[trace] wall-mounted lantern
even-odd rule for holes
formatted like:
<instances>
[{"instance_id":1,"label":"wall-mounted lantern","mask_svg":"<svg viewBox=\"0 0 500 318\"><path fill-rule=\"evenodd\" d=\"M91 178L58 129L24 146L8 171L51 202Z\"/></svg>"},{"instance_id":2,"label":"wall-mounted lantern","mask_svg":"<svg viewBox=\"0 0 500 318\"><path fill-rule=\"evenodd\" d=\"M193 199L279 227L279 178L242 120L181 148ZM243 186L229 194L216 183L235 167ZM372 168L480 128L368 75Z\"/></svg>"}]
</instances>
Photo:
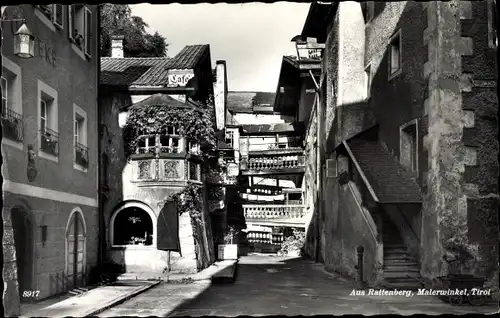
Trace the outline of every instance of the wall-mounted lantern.
<instances>
[{"instance_id":1,"label":"wall-mounted lantern","mask_svg":"<svg viewBox=\"0 0 500 318\"><path fill-rule=\"evenodd\" d=\"M45 246L47 239L47 225L42 225L40 226L41 230L41 237L42 245Z\"/></svg>"},{"instance_id":2,"label":"wall-mounted lantern","mask_svg":"<svg viewBox=\"0 0 500 318\"><path fill-rule=\"evenodd\" d=\"M4 19L3 16L6 7L2 7L1 15L2 14L1 22L9 22L22 21L23 23L19 29L14 34L14 54L20 58L27 59L34 57L35 36L31 32L27 26L24 18L12 19ZM18 5L14 7L21 9Z\"/></svg>"},{"instance_id":3,"label":"wall-mounted lantern","mask_svg":"<svg viewBox=\"0 0 500 318\"><path fill-rule=\"evenodd\" d=\"M321 60L323 51L325 48L325 44L317 43L317 39L308 37L304 39L301 35L297 35L290 41L295 42L297 54L299 60Z\"/></svg>"},{"instance_id":4,"label":"wall-mounted lantern","mask_svg":"<svg viewBox=\"0 0 500 318\"><path fill-rule=\"evenodd\" d=\"M16 33L15 32L14 39L14 54L19 57L26 59L34 57L34 52L35 38L24 22Z\"/></svg>"}]
</instances>

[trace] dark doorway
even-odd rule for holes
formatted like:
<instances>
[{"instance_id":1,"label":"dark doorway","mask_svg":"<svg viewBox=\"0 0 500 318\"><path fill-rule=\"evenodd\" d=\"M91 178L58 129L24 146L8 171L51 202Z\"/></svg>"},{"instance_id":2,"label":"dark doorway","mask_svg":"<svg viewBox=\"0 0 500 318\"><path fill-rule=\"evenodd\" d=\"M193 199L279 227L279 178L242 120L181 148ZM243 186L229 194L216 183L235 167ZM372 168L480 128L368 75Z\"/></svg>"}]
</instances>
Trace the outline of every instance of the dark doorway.
<instances>
[{"instance_id":1,"label":"dark doorway","mask_svg":"<svg viewBox=\"0 0 500 318\"><path fill-rule=\"evenodd\" d=\"M23 291L33 290L33 271L34 267L33 262L34 245L33 228L33 222L29 216L29 212L24 208L19 206L15 206L11 210L12 228L13 226L14 238L16 252L17 272L20 298L21 302L28 302L32 299L23 297Z\"/></svg>"},{"instance_id":2,"label":"dark doorway","mask_svg":"<svg viewBox=\"0 0 500 318\"><path fill-rule=\"evenodd\" d=\"M128 207L117 213L113 226L113 245L144 245L148 246L153 244L153 223L150 215L143 209L136 207Z\"/></svg>"}]
</instances>

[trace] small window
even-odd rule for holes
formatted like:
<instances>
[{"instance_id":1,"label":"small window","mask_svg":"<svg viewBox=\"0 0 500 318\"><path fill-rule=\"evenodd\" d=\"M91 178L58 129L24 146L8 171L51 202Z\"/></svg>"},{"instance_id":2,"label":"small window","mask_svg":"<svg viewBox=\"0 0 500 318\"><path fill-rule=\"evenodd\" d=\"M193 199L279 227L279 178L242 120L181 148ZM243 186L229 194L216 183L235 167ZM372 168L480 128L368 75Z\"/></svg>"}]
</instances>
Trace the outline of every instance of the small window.
<instances>
[{"instance_id":1,"label":"small window","mask_svg":"<svg viewBox=\"0 0 500 318\"><path fill-rule=\"evenodd\" d=\"M77 47L89 57L91 56L92 49L93 49L91 44L92 38L92 13L85 5L81 4L70 5L68 12L69 38L75 43Z\"/></svg>"},{"instance_id":2,"label":"small window","mask_svg":"<svg viewBox=\"0 0 500 318\"><path fill-rule=\"evenodd\" d=\"M171 126L166 129L165 134L159 136L160 146L160 153L179 153L182 151L181 148L181 141L182 137L179 133L178 129L173 126Z\"/></svg>"},{"instance_id":3,"label":"small window","mask_svg":"<svg viewBox=\"0 0 500 318\"><path fill-rule=\"evenodd\" d=\"M143 135L139 137L136 152L138 154L152 154L156 153L156 135Z\"/></svg>"},{"instance_id":4,"label":"small window","mask_svg":"<svg viewBox=\"0 0 500 318\"><path fill-rule=\"evenodd\" d=\"M80 167L84 168L84 169L88 168L88 158L87 135L87 129L86 112L82 109L76 105L74 105L74 149L75 163ZM78 167L74 167L78 169Z\"/></svg>"},{"instance_id":5,"label":"small window","mask_svg":"<svg viewBox=\"0 0 500 318\"><path fill-rule=\"evenodd\" d=\"M36 6L46 19L51 22L56 26L61 29L63 28L63 11L64 5L60 4L51 4L47 5L36 5Z\"/></svg>"},{"instance_id":6,"label":"small window","mask_svg":"<svg viewBox=\"0 0 500 318\"><path fill-rule=\"evenodd\" d=\"M417 133L417 122L414 122L407 124L401 128L400 141L400 161L402 165L403 165L412 171L418 171L418 146L417 142L418 138Z\"/></svg>"},{"instance_id":7,"label":"small window","mask_svg":"<svg viewBox=\"0 0 500 318\"><path fill-rule=\"evenodd\" d=\"M40 113L40 131L42 136L41 141L41 149L43 152L52 156L58 156L59 144L57 131L54 130L56 123L54 121L55 104L55 100L49 95L42 92L41 97L39 101Z\"/></svg>"},{"instance_id":8,"label":"small window","mask_svg":"<svg viewBox=\"0 0 500 318\"><path fill-rule=\"evenodd\" d=\"M232 147L233 147L234 137L234 131L230 130L226 130L225 135L225 140L224 142Z\"/></svg>"},{"instance_id":9,"label":"small window","mask_svg":"<svg viewBox=\"0 0 500 318\"><path fill-rule=\"evenodd\" d=\"M390 76L392 76L401 71L402 67L402 54L401 50L402 46L401 39L401 33L399 30L391 39L389 46L389 64Z\"/></svg>"},{"instance_id":10,"label":"small window","mask_svg":"<svg viewBox=\"0 0 500 318\"><path fill-rule=\"evenodd\" d=\"M370 97L371 87L371 82L372 80L371 75L372 77L371 70L371 65L368 65L365 70L365 84L366 90L365 95L366 93L366 98Z\"/></svg>"}]
</instances>

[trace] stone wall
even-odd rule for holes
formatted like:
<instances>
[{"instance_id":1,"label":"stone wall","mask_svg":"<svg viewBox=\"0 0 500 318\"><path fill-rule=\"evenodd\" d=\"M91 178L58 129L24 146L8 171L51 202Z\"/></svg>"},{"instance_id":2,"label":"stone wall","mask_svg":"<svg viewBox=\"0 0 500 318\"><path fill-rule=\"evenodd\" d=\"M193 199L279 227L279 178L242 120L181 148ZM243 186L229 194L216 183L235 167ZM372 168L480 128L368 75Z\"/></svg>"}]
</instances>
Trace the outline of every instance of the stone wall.
<instances>
[{"instance_id":1,"label":"stone wall","mask_svg":"<svg viewBox=\"0 0 500 318\"><path fill-rule=\"evenodd\" d=\"M429 163L428 186L425 198L422 241L422 270L425 277L432 278L449 270L443 259L446 245L452 237L461 237L478 258L478 266L473 269L461 268L490 277L496 276L498 256L497 214L498 208L498 181L497 102L495 94L496 80L496 50L489 47L488 34L487 2L452 1L448 2L430 2L424 6L428 25L423 35L428 51L429 59L425 69L428 76L428 96L425 102L428 119L428 135L424 137L424 146L429 152Z\"/></svg>"}]
</instances>

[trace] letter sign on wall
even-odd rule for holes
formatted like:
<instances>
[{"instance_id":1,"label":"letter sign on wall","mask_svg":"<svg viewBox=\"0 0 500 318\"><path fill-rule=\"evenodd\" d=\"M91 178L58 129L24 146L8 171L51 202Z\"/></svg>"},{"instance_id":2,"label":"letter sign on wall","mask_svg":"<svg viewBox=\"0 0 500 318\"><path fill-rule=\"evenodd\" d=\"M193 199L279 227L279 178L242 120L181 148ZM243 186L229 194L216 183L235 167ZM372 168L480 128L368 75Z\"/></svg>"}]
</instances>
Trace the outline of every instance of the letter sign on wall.
<instances>
[{"instance_id":1,"label":"letter sign on wall","mask_svg":"<svg viewBox=\"0 0 500 318\"><path fill-rule=\"evenodd\" d=\"M194 72L191 70L187 70L185 71L169 71L168 74L168 87L182 87L186 86L190 79L194 78Z\"/></svg>"}]
</instances>

